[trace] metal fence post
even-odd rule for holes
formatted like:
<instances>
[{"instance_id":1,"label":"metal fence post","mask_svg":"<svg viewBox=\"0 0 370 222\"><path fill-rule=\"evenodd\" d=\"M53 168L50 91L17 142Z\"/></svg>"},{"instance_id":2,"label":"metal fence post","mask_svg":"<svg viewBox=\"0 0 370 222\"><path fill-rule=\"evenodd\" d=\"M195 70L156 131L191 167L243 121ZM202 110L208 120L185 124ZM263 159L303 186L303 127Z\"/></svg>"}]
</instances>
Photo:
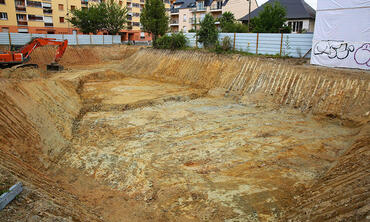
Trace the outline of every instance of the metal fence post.
<instances>
[{"instance_id":1,"label":"metal fence post","mask_svg":"<svg viewBox=\"0 0 370 222\"><path fill-rule=\"evenodd\" d=\"M197 35L195 33L195 40L196 48L198 48L198 44Z\"/></svg>"},{"instance_id":2,"label":"metal fence post","mask_svg":"<svg viewBox=\"0 0 370 222\"><path fill-rule=\"evenodd\" d=\"M280 48L280 54L279 54L281 57L282 53L282 49L283 37L283 33L281 33L281 37Z\"/></svg>"},{"instance_id":3,"label":"metal fence post","mask_svg":"<svg viewBox=\"0 0 370 222\"><path fill-rule=\"evenodd\" d=\"M236 37L236 33L234 32L233 46L233 50L235 51L235 47Z\"/></svg>"},{"instance_id":4,"label":"metal fence post","mask_svg":"<svg viewBox=\"0 0 370 222\"><path fill-rule=\"evenodd\" d=\"M113 42L114 38L114 35L112 35L112 46L114 42L114 40Z\"/></svg>"},{"instance_id":5,"label":"metal fence post","mask_svg":"<svg viewBox=\"0 0 370 222\"><path fill-rule=\"evenodd\" d=\"M92 45L92 37L91 33L89 34L90 40L90 45Z\"/></svg>"},{"instance_id":6,"label":"metal fence post","mask_svg":"<svg viewBox=\"0 0 370 222\"><path fill-rule=\"evenodd\" d=\"M257 33L257 37L256 48L256 54L258 54L259 40L259 33Z\"/></svg>"},{"instance_id":7,"label":"metal fence post","mask_svg":"<svg viewBox=\"0 0 370 222\"><path fill-rule=\"evenodd\" d=\"M11 34L12 33L8 32L9 44L9 50L11 50L11 44L12 46L11 38Z\"/></svg>"},{"instance_id":8,"label":"metal fence post","mask_svg":"<svg viewBox=\"0 0 370 222\"><path fill-rule=\"evenodd\" d=\"M103 46L104 44L104 33L103 35Z\"/></svg>"},{"instance_id":9,"label":"metal fence post","mask_svg":"<svg viewBox=\"0 0 370 222\"><path fill-rule=\"evenodd\" d=\"M79 45L77 32L75 36L76 41L76 45Z\"/></svg>"}]
</instances>

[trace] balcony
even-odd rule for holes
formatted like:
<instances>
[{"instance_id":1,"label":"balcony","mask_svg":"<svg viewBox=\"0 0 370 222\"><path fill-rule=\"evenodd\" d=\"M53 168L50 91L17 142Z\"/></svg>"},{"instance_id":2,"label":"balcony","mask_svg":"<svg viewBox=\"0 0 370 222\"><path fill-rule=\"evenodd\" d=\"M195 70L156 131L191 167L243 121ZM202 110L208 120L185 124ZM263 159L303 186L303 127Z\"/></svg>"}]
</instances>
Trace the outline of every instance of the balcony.
<instances>
[{"instance_id":1,"label":"balcony","mask_svg":"<svg viewBox=\"0 0 370 222\"><path fill-rule=\"evenodd\" d=\"M28 24L27 20L24 21L18 20L17 23L18 26L28 26Z\"/></svg>"},{"instance_id":2,"label":"balcony","mask_svg":"<svg viewBox=\"0 0 370 222\"><path fill-rule=\"evenodd\" d=\"M139 0L141 1L139 2L144 4L145 2L145 0Z\"/></svg>"},{"instance_id":3,"label":"balcony","mask_svg":"<svg viewBox=\"0 0 370 222\"><path fill-rule=\"evenodd\" d=\"M15 8L17 12L26 12L26 6L24 5L16 5Z\"/></svg>"},{"instance_id":4,"label":"balcony","mask_svg":"<svg viewBox=\"0 0 370 222\"><path fill-rule=\"evenodd\" d=\"M178 26L179 25L179 21L177 20L171 20L170 22L170 26Z\"/></svg>"},{"instance_id":5,"label":"balcony","mask_svg":"<svg viewBox=\"0 0 370 222\"><path fill-rule=\"evenodd\" d=\"M202 12L206 11L206 8L204 7L199 7L195 8L192 8L191 11L194 12Z\"/></svg>"},{"instance_id":6,"label":"balcony","mask_svg":"<svg viewBox=\"0 0 370 222\"><path fill-rule=\"evenodd\" d=\"M172 8L170 9L171 15L179 15L179 8Z\"/></svg>"},{"instance_id":7,"label":"balcony","mask_svg":"<svg viewBox=\"0 0 370 222\"><path fill-rule=\"evenodd\" d=\"M222 11L222 7L218 6L211 6L210 11L213 12L221 12Z\"/></svg>"},{"instance_id":8,"label":"balcony","mask_svg":"<svg viewBox=\"0 0 370 222\"><path fill-rule=\"evenodd\" d=\"M190 18L189 22L190 20L190 24L198 24L201 22L199 20L201 19L197 18L196 19L194 18Z\"/></svg>"},{"instance_id":9,"label":"balcony","mask_svg":"<svg viewBox=\"0 0 370 222\"><path fill-rule=\"evenodd\" d=\"M45 27L53 27L53 23L44 23Z\"/></svg>"},{"instance_id":10,"label":"balcony","mask_svg":"<svg viewBox=\"0 0 370 222\"><path fill-rule=\"evenodd\" d=\"M45 9L44 7L43 12L45 14L52 14L52 9Z\"/></svg>"}]
</instances>

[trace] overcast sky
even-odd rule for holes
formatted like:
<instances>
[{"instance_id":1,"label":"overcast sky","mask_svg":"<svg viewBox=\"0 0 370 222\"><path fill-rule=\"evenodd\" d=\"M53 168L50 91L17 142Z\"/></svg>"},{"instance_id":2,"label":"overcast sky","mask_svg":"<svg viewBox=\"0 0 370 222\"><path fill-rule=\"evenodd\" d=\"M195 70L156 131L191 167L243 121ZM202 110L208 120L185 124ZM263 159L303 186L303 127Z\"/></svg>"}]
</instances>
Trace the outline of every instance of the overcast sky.
<instances>
[{"instance_id":1,"label":"overcast sky","mask_svg":"<svg viewBox=\"0 0 370 222\"><path fill-rule=\"evenodd\" d=\"M317 0L304 0L316 10L317 6ZM260 6L264 3L268 1L269 0L257 0L259 6Z\"/></svg>"}]
</instances>

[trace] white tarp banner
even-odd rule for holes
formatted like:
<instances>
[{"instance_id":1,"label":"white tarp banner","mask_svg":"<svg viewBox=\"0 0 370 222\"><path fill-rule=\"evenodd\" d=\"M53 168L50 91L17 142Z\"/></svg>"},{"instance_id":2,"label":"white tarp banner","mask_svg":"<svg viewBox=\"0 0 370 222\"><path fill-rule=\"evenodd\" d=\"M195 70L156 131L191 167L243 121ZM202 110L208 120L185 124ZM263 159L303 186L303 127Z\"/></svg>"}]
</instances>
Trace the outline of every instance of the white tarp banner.
<instances>
[{"instance_id":1,"label":"white tarp banner","mask_svg":"<svg viewBox=\"0 0 370 222\"><path fill-rule=\"evenodd\" d=\"M343 67L365 69L370 69L370 0L318 0L318 9L316 15L316 20L311 59L311 64L314 64L333 67Z\"/></svg>"}]
</instances>

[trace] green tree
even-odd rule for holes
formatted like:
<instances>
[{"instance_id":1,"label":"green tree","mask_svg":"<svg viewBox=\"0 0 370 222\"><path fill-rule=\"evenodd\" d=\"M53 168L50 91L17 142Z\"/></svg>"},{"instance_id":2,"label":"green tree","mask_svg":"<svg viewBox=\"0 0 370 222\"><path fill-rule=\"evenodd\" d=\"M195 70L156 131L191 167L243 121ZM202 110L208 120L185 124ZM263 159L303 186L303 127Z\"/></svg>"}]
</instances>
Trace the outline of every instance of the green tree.
<instances>
[{"instance_id":1,"label":"green tree","mask_svg":"<svg viewBox=\"0 0 370 222\"><path fill-rule=\"evenodd\" d=\"M230 28L231 25L235 23L235 21L236 21L233 13L229 12L226 12L222 14L220 18L218 18L218 20L220 23L220 27L222 31L223 33L225 28Z\"/></svg>"},{"instance_id":2,"label":"green tree","mask_svg":"<svg viewBox=\"0 0 370 222\"><path fill-rule=\"evenodd\" d=\"M248 28L246 25L236 22L234 15L230 12L226 12L222 14L222 15L218 20L220 23L221 32L226 33L244 33L248 32Z\"/></svg>"},{"instance_id":3,"label":"green tree","mask_svg":"<svg viewBox=\"0 0 370 222\"><path fill-rule=\"evenodd\" d=\"M200 28L197 32L198 40L199 42L203 43L204 47L208 48L214 46L216 43L218 39L218 32L217 28L215 24L215 21L212 15L208 14L204 17L204 20L200 22Z\"/></svg>"},{"instance_id":4,"label":"green tree","mask_svg":"<svg viewBox=\"0 0 370 222\"><path fill-rule=\"evenodd\" d=\"M99 8L100 7L102 12L104 12L104 20L103 29L105 29L110 34L114 35L124 28L127 23L127 9L125 6L124 8L113 0L108 0L107 2L103 2L99 4Z\"/></svg>"},{"instance_id":5,"label":"green tree","mask_svg":"<svg viewBox=\"0 0 370 222\"><path fill-rule=\"evenodd\" d=\"M104 19L105 14L102 10L102 8L97 5L93 5L86 9L76 9L71 11L71 16L67 19L74 27L79 28L80 31L86 34L91 33L95 34L103 28L104 24Z\"/></svg>"},{"instance_id":6,"label":"green tree","mask_svg":"<svg viewBox=\"0 0 370 222\"><path fill-rule=\"evenodd\" d=\"M140 17L140 21L143 27L144 31L145 31L152 34L153 36L153 44L155 48L156 46L156 41L159 35L164 35L168 29L169 19L167 15L166 14L165 7L162 1L163 0L146 0L145 5Z\"/></svg>"},{"instance_id":7,"label":"green tree","mask_svg":"<svg viewBox=\"0 0 370 222\"><path fill-rule=\"evenodd\" d=\"M259 15L251 20L252 25L253 29L253 32L258 33L279 33L286 29L285 21L286 22L287 21L286 16L286 10L279 2L275 2L275 4L273 5L269 3L266 3L263 10L259 13Z\"/></svg>"}]
</instances>

